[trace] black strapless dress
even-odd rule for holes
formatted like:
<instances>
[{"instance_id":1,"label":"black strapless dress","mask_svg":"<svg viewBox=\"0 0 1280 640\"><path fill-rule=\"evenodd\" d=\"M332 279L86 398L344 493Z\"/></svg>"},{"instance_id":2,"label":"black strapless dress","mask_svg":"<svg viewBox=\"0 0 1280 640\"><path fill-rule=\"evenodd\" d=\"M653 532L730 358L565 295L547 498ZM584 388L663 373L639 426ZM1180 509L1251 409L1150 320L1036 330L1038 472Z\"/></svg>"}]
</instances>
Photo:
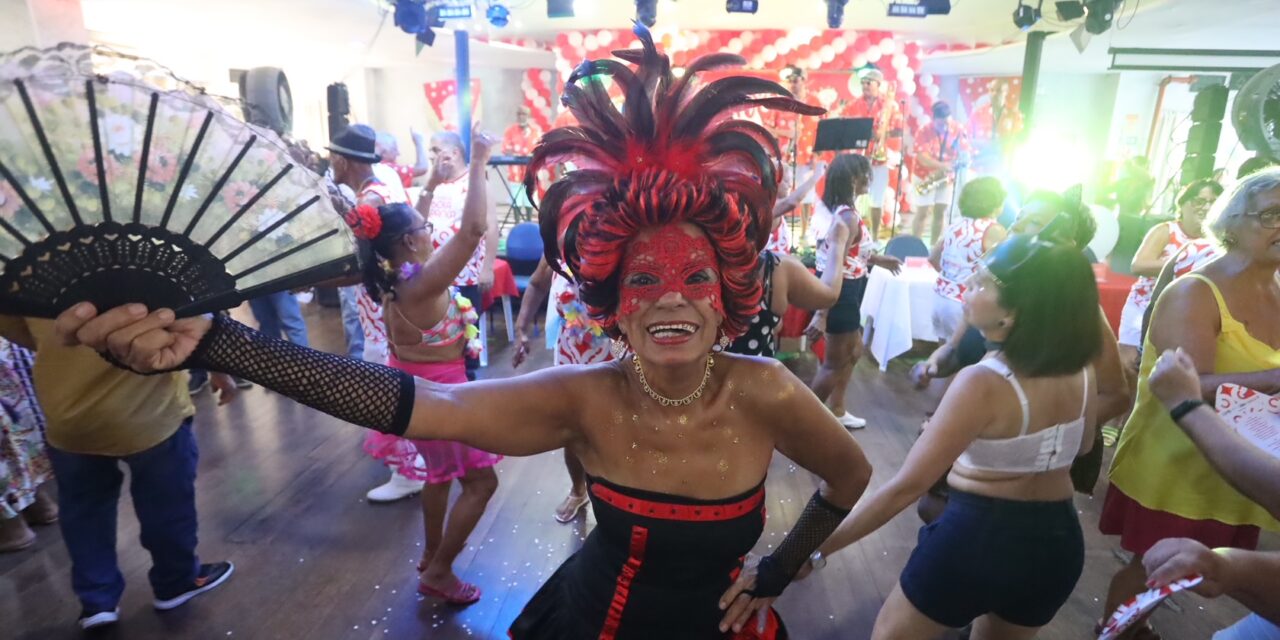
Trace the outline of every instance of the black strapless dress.
<instances>
[{"instance_id":1,"label":"black strapless dress","mask_svg":"<svg viewBox=\"0 0 1280 640\"><path fill-rule=\"evenodd\" d=\"M754 621L740 634L718 632L723 614L717 602L741 570L743 557L751 550L764 530L765 516L763 483L747 493L727 499L703 501L628 488L601 479L589 478L589 493L598 523L580 550L568 559L544 584L513 623L508 633L513 640L784 640L788 634L775 612L771 611L765 633L756 632Z\"/></svg>"}]
</instances>

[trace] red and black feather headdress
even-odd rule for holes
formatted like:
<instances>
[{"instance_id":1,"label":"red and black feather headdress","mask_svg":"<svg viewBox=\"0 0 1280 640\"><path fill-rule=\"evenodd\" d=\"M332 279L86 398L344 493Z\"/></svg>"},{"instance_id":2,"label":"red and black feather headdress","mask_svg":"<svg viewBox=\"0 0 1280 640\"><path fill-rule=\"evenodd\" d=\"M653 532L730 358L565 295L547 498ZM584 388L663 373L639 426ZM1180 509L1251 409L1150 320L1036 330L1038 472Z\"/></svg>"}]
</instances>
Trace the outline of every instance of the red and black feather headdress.
<instances>
[{"instance_id":1,"label":"red and black feather headdress","mask_svg":"<svg viewBox=\"0 0 1280 640\"><path fill-rule=\"evenodd\" d=\"M563 98L579 125L550 130L535 147L524 181L529 194L536 194L536 177L541 169L569 162L574 168L549 187L538 206L547 262L558 271L567 265L592 316L616 336L617 281L626 244L643 228L685 222L701 227L717 251L724 290L726 334L740 335L759 305L760 288L755 266L772 226L772 209L777 193L781 164L778 143L764 126L731 117L752 107L818 116L826 110L799 102L777 82L750 76L729 76L703 84L696 82L700 72L746 64L740 56L720 52L694 60L680 79L673 75L668 57L658 51L647 29L638 23L633 29L643 48L615 51L617 59L585 61L570 75ZM603 80L605 76L619 85L625 99L620 110L613 104Z\"/></svg>"}]
</instances>

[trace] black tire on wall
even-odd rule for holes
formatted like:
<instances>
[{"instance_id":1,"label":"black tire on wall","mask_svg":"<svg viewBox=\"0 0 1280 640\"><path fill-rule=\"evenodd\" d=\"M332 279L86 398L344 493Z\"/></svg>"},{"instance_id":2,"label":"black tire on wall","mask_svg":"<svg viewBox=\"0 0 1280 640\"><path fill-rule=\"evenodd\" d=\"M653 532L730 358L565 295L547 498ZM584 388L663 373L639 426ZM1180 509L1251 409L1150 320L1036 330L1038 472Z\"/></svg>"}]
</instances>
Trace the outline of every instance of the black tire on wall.
<instances>
[{"instance_id":1,"label":"black tire on wall","mask_svg":"<svg viewBox=\"0 0 1280 640\"><path fill-rule=\"evenodd\" d=\"M241 90L245 106L245 115L248 122L268 128L282 136L290 134L293 122L293 106L290 87L287 78L281 69L273 67L255 67L246 72L241 79Z\"/></svg>"}]
</instances>

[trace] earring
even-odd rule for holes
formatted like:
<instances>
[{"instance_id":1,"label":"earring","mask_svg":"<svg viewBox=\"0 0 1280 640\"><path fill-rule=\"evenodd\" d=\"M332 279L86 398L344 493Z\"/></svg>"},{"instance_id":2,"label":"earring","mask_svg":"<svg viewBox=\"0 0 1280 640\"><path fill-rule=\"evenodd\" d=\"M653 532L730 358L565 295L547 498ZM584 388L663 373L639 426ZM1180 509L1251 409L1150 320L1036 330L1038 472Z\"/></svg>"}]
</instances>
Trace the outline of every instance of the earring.
<instances>
[{"instance_id":1,"label":"earring","mask_svg":"<svg viewBox=\"0 0 1280 640\"><path fill-rule=\"evenodd\" d=\"M615 360L620 360L627 354L628 346L622 337L611 340L610 350L612 355Z\"/></svg>"},{"instance_id":2,"label":"earring","mask_svg":"<svg viewBox=\"0 0 1280 640\"><path fill-rule=\"evenodd\" d=\"M723 351L729 347L732 341L727 335L722 334L718 340L718 344L719 350Z\"/></svg>"}]
</instances>

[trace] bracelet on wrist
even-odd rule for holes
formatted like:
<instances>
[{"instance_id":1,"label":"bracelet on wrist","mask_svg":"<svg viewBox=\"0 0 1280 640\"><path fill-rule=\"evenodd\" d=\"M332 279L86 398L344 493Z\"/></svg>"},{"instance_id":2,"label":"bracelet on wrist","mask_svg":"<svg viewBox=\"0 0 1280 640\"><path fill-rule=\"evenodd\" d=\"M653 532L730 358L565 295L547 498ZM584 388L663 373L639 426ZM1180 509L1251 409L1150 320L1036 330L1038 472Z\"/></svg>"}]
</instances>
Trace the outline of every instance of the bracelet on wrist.
<instances>
[{"instance_id":1,"label":"bracelet on wrist","mask_svg":"<svg viewBox=\"0 0 1280 640\"><path fill-rule=\"evenodd\" d=\"M1179 422L1187 415L1198 408L1206 405L1205 401L1198 399L1190 399L1180 403L1170 410L1170 416L1175 423Z\"/></svg>"}]
</instances>

